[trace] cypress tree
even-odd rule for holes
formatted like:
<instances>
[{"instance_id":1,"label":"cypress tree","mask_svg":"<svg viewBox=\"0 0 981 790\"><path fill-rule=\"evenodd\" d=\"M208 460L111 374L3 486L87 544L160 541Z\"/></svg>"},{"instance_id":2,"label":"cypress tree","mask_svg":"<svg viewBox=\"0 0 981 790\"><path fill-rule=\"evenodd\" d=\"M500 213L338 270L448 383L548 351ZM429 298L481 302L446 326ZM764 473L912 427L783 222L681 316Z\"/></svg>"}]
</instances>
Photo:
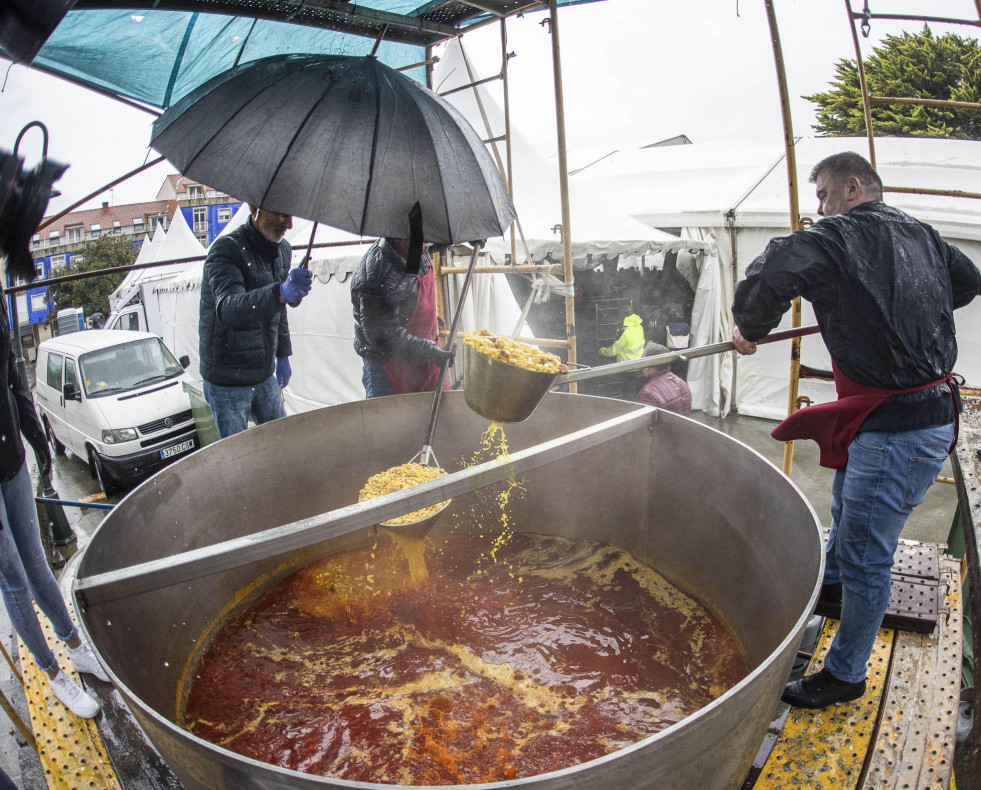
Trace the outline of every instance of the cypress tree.
<instances>
[{"instance_id":1,"label":"cypress tree","mask_svg":"<svg viewBox=\"0 0 981 790\"><path fill-rule=\"evenodd\" d=\"M870 95L881 96L941 99L981 103L981 47L978 40L950 34L935 37L926 24L921 33L886 37L880 47L875 47L864 63ZM915 137L936 137L981 140L981 110L944 108L907 105L873 105L871 110L875 135L884 136ZM836 75L828 91L803 97L818 104L814 129L820 136L860 136L866 133L858 70L855 60L841 59L835 65Z\"/></svg>"}]
</instances>

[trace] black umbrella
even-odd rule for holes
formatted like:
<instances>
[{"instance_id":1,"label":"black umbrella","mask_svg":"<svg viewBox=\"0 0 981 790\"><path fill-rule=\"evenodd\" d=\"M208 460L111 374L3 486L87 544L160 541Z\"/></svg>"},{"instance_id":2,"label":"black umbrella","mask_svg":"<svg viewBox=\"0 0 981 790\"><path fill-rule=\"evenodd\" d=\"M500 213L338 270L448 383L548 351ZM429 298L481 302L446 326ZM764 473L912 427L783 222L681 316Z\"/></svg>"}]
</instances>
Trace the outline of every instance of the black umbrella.
<instances>
[{"instance_id":1,"label":"black umbrella","mask_svg":"<svg viewBox=\"0 0 981 790\"><path fill-rule=\"evenodd\" d=\"M421 204L424 240L440 244L466 242L502 235L516 215L502 179L480 137L454 107L428 89L370 57L289 55L271 57L240 66L209 80L170 108L154 124L151 144L186 175L267 210L299 216L362 235L410 238L410 212L417 201Z\"/></svg>"}]
</instances>

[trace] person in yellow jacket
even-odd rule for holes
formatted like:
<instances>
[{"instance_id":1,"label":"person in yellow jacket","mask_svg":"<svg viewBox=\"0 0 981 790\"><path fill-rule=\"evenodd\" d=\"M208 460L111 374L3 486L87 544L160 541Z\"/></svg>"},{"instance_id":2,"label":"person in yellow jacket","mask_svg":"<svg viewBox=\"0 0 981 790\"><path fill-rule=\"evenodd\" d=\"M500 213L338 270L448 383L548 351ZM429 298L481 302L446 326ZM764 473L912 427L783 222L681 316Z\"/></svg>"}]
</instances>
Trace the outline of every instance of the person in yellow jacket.
<instances>
[{"instance_id":1,"label":"person in yellow jacket","mask_svg":"<svg viewBox=\"0 0 981 790\"><path fill-rule=\"evenodd\" d=\"M625 317L623 322L621 334L611 346L598 349L601 356L615 357L618 362L629 360L638 359L643 356L646 343L643 325L643 320L638 314L632 314ZM621 398L630 400L645 381L641 371L628 371L620 375Z\"/></svg>"},{"instance_id":2,"label":"person in yellow jacket","mask_svg":"<svg viewBox=\"0 0 981 790\"><path fill-rule=\"evenodd\" d=\"M601 356L616 357L617 362L642 358L646 342L642 318L636 314L630 314L623 321L621 336L609 347L603 347L598 350Z\"/></svg>"}]
</instances>

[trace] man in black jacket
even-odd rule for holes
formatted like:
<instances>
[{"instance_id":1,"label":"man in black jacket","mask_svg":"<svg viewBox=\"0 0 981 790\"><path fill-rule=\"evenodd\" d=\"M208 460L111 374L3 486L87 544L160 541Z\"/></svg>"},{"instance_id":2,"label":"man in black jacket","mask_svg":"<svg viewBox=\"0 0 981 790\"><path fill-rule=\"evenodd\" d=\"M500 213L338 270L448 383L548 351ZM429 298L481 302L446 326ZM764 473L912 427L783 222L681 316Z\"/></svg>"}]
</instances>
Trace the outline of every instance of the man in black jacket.
<instances>
[{"instance_id":1,"label":"man in black jacket","mask_svg":"<svg viewBox=\"0 0 981 790\"><path fill-rule=\"evenodd\" d=\"M213 243L204 265L200 305L200 365L206 399L213 411L219 435L224 438L244 430L251 415L257 425L285 416L281 389L286 386L292 373L289 358L292 353L286 306L296 307L311 289L312 274L307 268L290 269L292 249L283 237L292 226L292 217L250 205L250 216L245 224Z\"/></svg>"},{"instance_id":2,"label":"man in black jacket","mask_svg":"<svg viewBox=\"0 0 981 790\"><path fill-rule=\"evenodd\" d=\"M882 202L882 182L868 161L848 151L817 163L809 180L816 182L821 220L810 229L774 240L750 266L735 292L733 341L739 353L752 354L798 295L810 301L832 360L838 401L800 409L772 433L777 440L813 439L819 443L822 465L835 469L831 504L832 526L826 549L823 597L841 599L841 624L821 671L788 684L782 699L797 707L818 708L864 696L867 663L889 601L893 559L905 521L936 477L953 444L959 400L952 374L957 355L953 311L969 303L981 289L981 272L962 252L944 242L933 228Z\"/></svg>"},{"instance_id":3,"label":"man in black jacket","mask_svg":"<svg viewBox=\"0 0 981 790\"><path fill-rule=\"evenodd\" d=\"M434 272L428 254L421 255L417 274L407 271L408 240L382 238L368 250L359 263L352 280L351 291L355 324L355 350L363 359L363 381L367 397L436 390L441 364L453 358L453 352L442 348L436 343L438 332Z\"/></svg>"}]
</instances>

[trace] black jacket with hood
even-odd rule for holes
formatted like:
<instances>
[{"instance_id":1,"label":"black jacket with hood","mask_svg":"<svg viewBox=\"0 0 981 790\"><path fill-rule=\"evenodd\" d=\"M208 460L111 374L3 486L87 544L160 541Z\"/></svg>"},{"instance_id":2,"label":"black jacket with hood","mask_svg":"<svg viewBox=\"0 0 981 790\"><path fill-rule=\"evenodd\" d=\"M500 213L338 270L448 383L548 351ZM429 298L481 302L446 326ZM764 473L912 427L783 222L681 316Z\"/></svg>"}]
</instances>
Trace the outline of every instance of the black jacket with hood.
<instances>
[{"instance_id":1,"label":"black jacket with hood","mask_svg":"<svg viewBox=\"0 0 981 790\"><path fill-rule=\"evenodd\" d=\"M882 389L907 389L942 379L953 371L957 355L953 311L969 303L981 289L981 272L961 251L943 241L933 228L878 200L856 205L849 213L823 218L810 229L772 240L761 255L748 266L746 279L737 285L732 313L744 338L754 342L769 334L798 295L812 303L821 333L836 366L853 381ZM953 419L954 407L946 385L891 397L867 418L862 430L916 429L945 424Z\"/></svg>"},{"instance_id":2,"label":"black jacket with hood","mask_svg":"<svg viewBox=\"0 0 981 790\"><path fill-rule=\"evenodd\" d=\"M0 391L4 396L4 402L0 410L0 483L7 483L16 476L25 460L25 451L20 437L21 433L29 441L37 456L46 459L50 466L50 454L42 425L38 417L32 397L26 383L20 378L11 344L11 332L5 298L0 308Z\"/></svg>"},{"instance_id":3,"label":"black jacket with hood","mask_svg":"<svg viewBox=\"0 0 981 790\"><path fill-rule=\"evenodd\" d=\"M368 251L359 263L352 279L351 290L355 328L354 348L360 356L378 362L393 359L406 364L421 365L431 362L440 363L439 348L435 341L412 335L404 329L415 310L418 294L418 281L415 275L406 273L406 259L384 239L379 239ZM432 265L428 255L422 255L418 274L425 275Z\"/></svg>"}]
</instances>

